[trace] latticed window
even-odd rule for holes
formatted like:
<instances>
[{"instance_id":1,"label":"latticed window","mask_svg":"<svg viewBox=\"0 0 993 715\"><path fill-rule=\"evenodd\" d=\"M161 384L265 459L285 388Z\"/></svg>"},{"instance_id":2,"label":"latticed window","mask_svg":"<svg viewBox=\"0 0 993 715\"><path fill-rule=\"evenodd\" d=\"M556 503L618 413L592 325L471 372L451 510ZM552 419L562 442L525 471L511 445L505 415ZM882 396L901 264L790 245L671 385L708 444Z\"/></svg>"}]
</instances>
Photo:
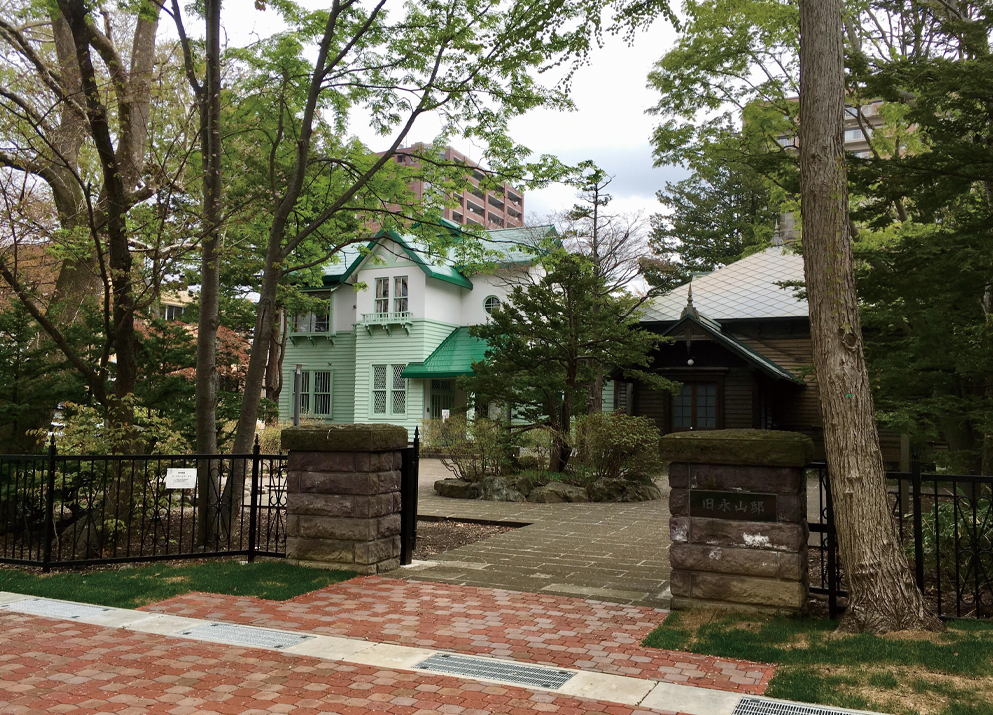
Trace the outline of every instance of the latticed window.
<instances>
[{"instance_id":1,"label":"latticed window","mask_svg":"<svg viewBox=\"0 0 993 715\"><path fill-rule=\"evenodd\" d=\"M393 365L392 400L392 410L393 414L405 414L406 410L406 379L400 376L406 365Z\"/></svg>"},{"instance_id":2,"label":"latticed window","mask_svg":"<svg viewBox=\"0 0 993 715\"><path fill-rule=\"evenodd\" d=\"M408 312L408 280L406 276L401 277L396 277L394 283L394 312Z\"/></svg>"},{"instance_id":3,"label":"latticed window","mask_svg":"<svg viewBox=\"0 0 993 715\"><path fill-rule=\"evenodd\" d=\"M672 397L672 426L675 431L697 429L716 429L718 420L718 386L714 383L684 383L678 395Z\"/></svg>"},{"instance_id":4,"label":"latticed window","mask_svg":"<svg viewBox=\"0 0 993 715\"><path fill-rule=\"evenodd\" d=\"M377 278L375 285L375 313L389 313L389 278Z\"/></svg>"},{"instance_id":5,"label":"latticed window","mask_svg":"<svg viewBox=\"0 0 993 715\"><path fill-rule=\"evenodd\" d=\"M373 414L387 414L387 365L373 365Z\"/></svg>"},{"instance_id":6,"label":"latticed window","mask_svg":"<svg viewBox=\"0 0 993 715\"><path fill-rule=\"evenodd\" d=\"M328 371L316 371L314 374L314 384L313 399L314 403L313 412L317 415L327 415L331 413L332 372Z\"/></svg>"}]
</instances>

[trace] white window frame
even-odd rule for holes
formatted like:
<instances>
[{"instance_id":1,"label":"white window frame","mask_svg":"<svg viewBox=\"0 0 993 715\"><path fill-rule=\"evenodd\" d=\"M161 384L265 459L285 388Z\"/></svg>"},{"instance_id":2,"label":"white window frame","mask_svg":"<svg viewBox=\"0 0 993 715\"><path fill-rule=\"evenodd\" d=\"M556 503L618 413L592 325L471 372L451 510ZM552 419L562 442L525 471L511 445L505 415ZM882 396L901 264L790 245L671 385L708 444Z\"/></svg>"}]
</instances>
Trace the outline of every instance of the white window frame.
<instances>
[{"instance_id":1,"label":"white window frame","mask_svg":"<svg viewBox=\"0 0 993 715\"><path fill-rule=\"evenodd\" d=\"M301 370L300 393L300 411L301 415L310 415L310 390L311 380L310 371L306 370Z\"/></svg>"},{"instance_id":2,"label":"white window frame","mask_svg":"<svg viewBox=\"0 0 993 715\"><path fill-rule=\"evenodd\" d=\"M393 277L393 284L394 289L393 304L395 313L404 313L409 311L409 281L407 275Z\"/></svg>"},{"instance_id":3,"label":"white window frame","mask_svg":"<svg viewBox=\"0 0 993 715\"><path fill-rule=\"evenodd\" d=\"M311 381L312 389L311 403L313 407L313 415L323 417L330 417L333 411L333 371L329 370L315 370ZM326 375L326 391L318 391L321 380L318 376ZM326 397L326 411L319 411L320 402L322 397Z\"/></svg>"},{"instance_id":4,"label":"white window frame","mask_svg":"<svg viewBox=\"0 0 993 715\"><path fill-rule=\"evenodd\" d=\"M333 412L333 397L334 377L333 370L327 369L323 370L301 369L301 381L300 402L302 415L331 419ZM319 374L327 373L327 392L318 392ZM327 412L317 412L319 397L327 395ZM290 408L291 414L295 406L296 393L291 389L291 403ZM294 371L290 371L290 379L293 380ZM295 387L295 379L291 384Z\"/></svg>"},{"instance_id":5,"label":"white window frame","mask_svg":"<svg viewBox=\"0 0 993 715\"><path fill-rule=\"evenodd\" d=\"M370 365L370 394L369 415L374 419L386 419L392 417L407 417L409 406L409 380L399 377L399 373L405 368L407 364L391 364L378 363ZM384 381L377 387L376 374L377 368L382 368ZM384 407L384 411L377 411L377 392L381 397ZM402 410L396 409L398 397L403 406Z\"/></svg>"},{"instance_id":6,"label":"white window frame","mask_svg":"<svg viewBox=\"0 0 993 715\"><path fill-rule=\"evenodd\" d=\"M388 314L390 305L390 277L380 277L375 279L374 285L375 287L374 302L375 314ZM384 287L381 292L380 286Z\"/></svg>"}]
</instances>

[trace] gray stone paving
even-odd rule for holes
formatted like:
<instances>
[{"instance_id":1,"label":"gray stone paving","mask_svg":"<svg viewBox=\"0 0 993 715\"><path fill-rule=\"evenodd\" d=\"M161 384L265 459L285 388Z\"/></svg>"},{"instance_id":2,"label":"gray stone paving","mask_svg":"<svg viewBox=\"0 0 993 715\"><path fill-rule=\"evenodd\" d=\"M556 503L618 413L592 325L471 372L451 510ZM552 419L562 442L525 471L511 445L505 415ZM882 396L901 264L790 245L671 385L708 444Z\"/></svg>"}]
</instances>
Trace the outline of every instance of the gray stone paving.
<instances>
[{"instance_id":1,"label":"gray stone paving","mask_svg":"<svg viewBox=\"0 0 993 715\"><path fill-rule=\"evenodd\" d=\"M529 524L523 527L435 556L432 562L391 572L391 576L582 597L651 606L668 606L668 498L652 502L587 504L532 504L450 499L437 496L432 487L435 480L451 476L437 459L422 459L420 466L419 515L432 517ZM669 487L660 483L665 493Z\"/></svg>"}]
</instances>

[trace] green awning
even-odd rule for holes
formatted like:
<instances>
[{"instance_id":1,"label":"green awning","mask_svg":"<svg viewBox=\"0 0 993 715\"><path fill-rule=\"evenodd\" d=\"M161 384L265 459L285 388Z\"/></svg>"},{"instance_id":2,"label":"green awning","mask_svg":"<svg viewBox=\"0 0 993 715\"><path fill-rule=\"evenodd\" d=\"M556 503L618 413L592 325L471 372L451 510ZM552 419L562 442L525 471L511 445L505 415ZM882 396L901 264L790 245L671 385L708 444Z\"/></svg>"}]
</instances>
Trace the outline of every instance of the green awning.
<instances>
[{"instance_id":1,"label":"green awning","mask_svg":"<svg viewBox=\"0 0 993 715\"><path fill-rule=\"evenodd\" d=\"M488 345L483 340L471 336L467 327L461 327L454 330L432 353L424 362L409 363L400 375L404 378L422 379L427 378L449 378L473 374L472 365L473 361L482 361Z\"/></svg>"}]
</instances>

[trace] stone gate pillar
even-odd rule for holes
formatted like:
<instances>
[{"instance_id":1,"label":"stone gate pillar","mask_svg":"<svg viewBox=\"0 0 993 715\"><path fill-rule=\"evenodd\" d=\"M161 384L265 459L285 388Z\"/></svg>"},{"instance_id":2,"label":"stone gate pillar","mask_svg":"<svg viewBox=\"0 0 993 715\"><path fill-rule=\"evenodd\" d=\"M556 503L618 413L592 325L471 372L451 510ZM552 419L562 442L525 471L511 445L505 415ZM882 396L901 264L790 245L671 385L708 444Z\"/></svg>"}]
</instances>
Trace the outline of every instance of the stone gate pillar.
<instances>
[{"instance_id":1,"label":"stone gate pillar","mask_svg":"<svg viewBox=\"0 0 993 715\"><path fill-rule=\"evenodd\" d=\"M374 574L398 568L400 552L400 490L401 450L407 446L407 430L401 426L378 424L349 424L285 428L280 439L283 449L288 450L287 495L287 558L292 563L315 567L349 569L364 574Z\"/></svg>"},{"instance_id":2,"label":"stone gate pillar","mask_svg":"<svg viewBox=\"0 0 993 715\"><path fill-rule=\"evenodd\" d=\"M798 433L766 430L722 430L675 433L664 436L661 441L662 459L670 461L670 551L672 608L713 607L797 613L806 609L808 595L807 512L805 466L813 455L813 444L809 437Z\"/></svg>"}]
</instances>

